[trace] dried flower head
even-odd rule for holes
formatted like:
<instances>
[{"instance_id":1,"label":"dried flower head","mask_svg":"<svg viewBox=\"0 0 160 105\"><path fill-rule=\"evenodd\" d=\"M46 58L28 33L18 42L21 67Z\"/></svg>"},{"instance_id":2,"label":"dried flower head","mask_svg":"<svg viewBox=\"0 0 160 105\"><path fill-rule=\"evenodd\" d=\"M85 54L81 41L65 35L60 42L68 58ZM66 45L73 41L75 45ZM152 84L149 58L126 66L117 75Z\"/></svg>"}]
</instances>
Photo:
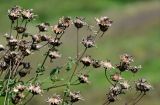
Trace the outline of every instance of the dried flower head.
<instances>
[{"instance_id":1,"label":"dried flower head","mask_svg":"<svg viewBox=\"0 0 160 105\"><path fill-rule=\"evenodd\" d=\"M120 73L117 72L112 75L111 76L112 81L116 81L117 82L123 79L120 74Z\"/></svg>"},{"instance_id":2,"label":"dried flower head","mask_svg":"<svg viewBox=\"0 0 160 105\"><path fill-rule=\"evenodd\" d=\"M148 83L146 79L142 78L143 79L139 79L136 83L136 90L139 91L146 93L146 92L151 90L152 88L152 86Z\"/></svg>"},{"instance_id":3,"label":"dried flower head","mask_svg":"<svg viewBox=\"0 0 160 105\"><path fill-rule=\"evenodd\" d=\"M11 46L17 46L18 42L17 39L11 39L8 41L8 45Z\"/></svg>"},{"instance_id":4,"label":"dried flower head","mask_svg":"<svg viewBox=\"0 0 160 105\"><path fill-rule=\"evenodd\" d=\"M70 17L62 17L61 19L60 17L58 24L59 24L64 27L67 28L72 24L72 21Z\"/></svg>"},{"instance_id":5,"label":"dried flower head","mask_svg":"<svg viewBox=\"0 0 160 105\"><path fill-rule=\"evenodd\" d=\"M16 32L20 34L25 32L26 30L26 28L24 27L15 27L15 30L18 31Z\"/></svg>"},{"instance_id":6,"label":"dried flower head","mask_svg":"<svg viewBox=\"0 0 160 105\"><path fill-rule=\"evenodd\" d=\"M82 62L84 66L90 66L90 65L92 62L91 56L86 56L84 57L79 61Z\"/></svg>"},{"instance_id":7,"label":"dried flower head","mask_svg":"<svg viewBox=\"0 0 160 105\"><path fill-rule=\"evenodd\" d=\"M62 41L61 43L59 38L50 38L48 41L50 45L56 46L60 46L62 43Z\"/></svg>"},{"instance_id":8,"label":"dried flower head","mask_svg":"<svg viewBox=\"0 0 160 105\"><path fill-rule=\"evenodd\" d=\"M73 23L74 23L75 27L79 29L80 28L81 28L85 25L87 24L84 22L84 20L85 18L80 17L76 17L76 18Z\"/></svg>"},{"instance_id":9,"label":"dried flower head","mask_svg":"<svg viewBox=\"0 0 160 105\"><path fill-rule=\"evenodd\" d=\"M127 81L123 81L119 82L119 83L122 89L129 89L130 87L130 86Z\"/></svg>"},{"instance_id":10,"label":"dried flower head","mask_svg":"<svg viewBox=\"0 0 160 105\"><path fill-rule=\"evenodd\" d=\"M41 36L42 35L36 34L32 36L32 39L34 43L37 43L41 42Z\"/></svg>"},{"instance_id":11,"label":"dried flower head","mask_svg":"<svg viewBox=\"0 0 160 105\"><path fill-rule=\"evenodd\" d=\"M17 104L26 96L22 93L18 93L13 97L12 98L12 102L13 104Z\"/></svg>"},{"instance_id":12,"label":"dried flower head","mask_svg":"<svg viewBox=\"0 0 160 105\"><path fill-rule=\"evenodd\" d=\"M41 36L41 41L47 41L51 38L49 36L45 35L41 35L40 38Z\"/></svg>"},{"instance_id":13,"label":"dried flower head","mask_svg":"<svg viewBox=\"0 0 160 105\"><path fill-rule=\"evenodd\" d=\"M106 69L114 69L114 68L109 60L105 61L102 61L100 62L101 66L105 68Z\"/></svg>"},{"instance_id":14,"label":"dried flower head","mask_svg":"<svg viewBox=\"0 0 160 105\"><path fill-rule=\"evenodd\" d=\"M4 51L5 49L5 47L4 46L0 44L0 51Z\"/></svg>"},{"instance_id":15,"label":"dried flower head","mask_svg":"<svg viewBox=\"0 0 160 105\"><path fill-rule=\"evenodd\" d=\"M101 64L99 60L92 60L92 65L94 68L98 68L101 67Z\"/></svg>"},{"instance_id":16,"label":"dried flower head","mask_svg":"<svg viewBox=\"0 0 160 105\"><path fill-rule=\"evenodd\" d=\"M26 88L26 86L20 84L18 85L17 86L13 88L13 92L18 93L19 92L23 92Z\"/></svg>"},{"instance_id":17,"label":"dried flower head","mask_svg":"<svg viewBox=\"0 0 160 105\"><path fill-rule=\"evenodd\" d=\"M9 18L13 21L17 19L21 16L21 10L22 12L21 7L17 6L13 7L12 8L8 10L8 14Z\"/></svg>"},{"instance_id":18,"label":"dried flower head","mask_svg":"<svg viewBox=\"0 0 160 105\"><path fill-rule=\"evenodd\" d=\"M87 38L82 40L82 44L87 48L90 48L95 46L95 43L94 36L90 36L92 35L88 36L87 37Z\"/></svg>"},{"instance_id":19,"label":"dried flower head","mask_svg":"<svg viewBox=\"0 0 160 105\"><path fill-rule=\"evenodd\" d=\"M22 50L22 54L25 56L29 56L31 53L32 52L28 49L27 49L23 51Z\"/></svg>"},{"instance_id":20,"label":"dried flower head","mask_svg":"<svg viewBox=\"0 0 160 105\"><path fill-rule=\"evenodd\" d=\"M133 57L132 56L127 54L124 54L120 56L120 59L122 63L129 64L132 62L133 62Z\"/></svg>"},{"instance_id":21,"label":"dried flower head","mask_svg":"<svg viewBox=\"0 0 160 105\"><path fill-rule=\"evenodd\" d=\"M49 98L48 97L47 103L48 101L49 105L58 105L62 103L62 97L61 99L60 95L55 95L53 96Z\"/></svg>"},{"instance_id":22,"label":"dried flower head","mask_svg":"<svg viewBox=\"0 0 160 105\"><path fill-rule=\"evenodd\" d=\"M69 100L73 103L74 103L80 100L84 100L83 99L81 96L79 91L77 92L71 92L70 91L69 96L71 100Z\"/></svg>"},{"instance_id":23,"label":"dried flower head","mask_svg":"<svg viewBox=\"0 0 160 105\"><path fill-rule=\"evenodd\" d=\"M28 91L32 93L33 95L37 95L42 94L42 91L39 85L37 84L33 84L32 86L32 84L28 87Z\"/></svg>"},{"instance_id":24,"label":"dried flower head","mask_svg":"<svg viewBox=\"0 0 160 105\"><path fill-rule=\"evenodd\" d=\"M9 65L4 61L1 61L0 64L0 68L2 71L7 69Z\"/></svg>"},{"instance_id":25,"label":"dried flower head","mask_svg":"<svg viewBox=\"0 0 160 105\"><path fill-rule=\"evenodd\" d=\"M78 79L80 83L89 83L88 79L89 75L85 74L80 74L82 75L78 76Z\"/></svg>"},{"instance_id":26,"label":"dried flower head","mask_svg":"<svg viewBox=\"0 0 160 105\"><path fill-rule=\"evenodd\" d=\"M26 20L30 21L34 19L36 15L33 13L33 9L23 9L21 13L23 18L24 19L28 19Z\"/></svg>"},{"instance_id":27,"label":"dried flower head","mask_svg":"<svg viewBox=\"0 0 160 105\"><path fill-rule=\"evenodd\" d=\"M38 25L37 26L40 32L44 32L47 31L49 24L50 23L42 23Z\"/></svg>"},{"instance_id":28,"label":"dried flower head","mask_svg":"<svg viewBox=\"0 0 160 105\"><path fill-rule=\"evenodd\" d=\"M136 73L142 68L140 64L139 66L129 66L128 71L129 69L132 73Z\"/></svg>"},{"instance_id":29,"label":"dried flower head","mask_svg":"<svg viewBox=\"0 0 160 105\"><path fill-rule=\"evenodd\" d=\"M104 17L99 18L101 19L96 18L96 21L99 26L101 31L103 32L107 31L110 26L111 26L113 21L111 20L106 16Z\"/></svg>"}]
</instances>

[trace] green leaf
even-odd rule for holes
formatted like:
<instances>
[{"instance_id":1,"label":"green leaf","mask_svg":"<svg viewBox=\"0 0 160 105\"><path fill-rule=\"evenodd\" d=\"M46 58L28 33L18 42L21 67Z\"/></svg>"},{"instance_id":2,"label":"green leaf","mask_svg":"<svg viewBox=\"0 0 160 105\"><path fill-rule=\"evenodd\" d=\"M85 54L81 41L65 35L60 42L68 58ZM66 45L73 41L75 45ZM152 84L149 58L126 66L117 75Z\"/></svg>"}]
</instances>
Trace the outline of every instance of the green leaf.
<instances>
[{"instance_id":1,"label":"green leaf","mask_svg":"<svg viewBox=\"0 0 160 105\"><path fill-rule=\"evenodd\" d=\"M73 60L70 56L68 59L68 61L67 65L66 70L69 71L72 69L72 65L75 64L74 58Z\"/></svg>"}]
</instances>

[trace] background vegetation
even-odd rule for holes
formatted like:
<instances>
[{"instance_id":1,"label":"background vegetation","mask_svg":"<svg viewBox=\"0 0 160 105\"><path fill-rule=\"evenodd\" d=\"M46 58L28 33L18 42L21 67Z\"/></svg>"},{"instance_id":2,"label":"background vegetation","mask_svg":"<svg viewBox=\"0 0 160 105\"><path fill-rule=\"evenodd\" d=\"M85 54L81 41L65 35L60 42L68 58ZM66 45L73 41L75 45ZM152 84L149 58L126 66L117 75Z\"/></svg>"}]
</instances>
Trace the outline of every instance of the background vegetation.
<instances>
[{"instance_id":1,"label":"background vegetation","mask_svg":"<svg viewBox=\"0 0 160 105\"><path fill-rule=\"evenodd\" d=\"M7 15L7 10L14 5L19 5L25 8L33 8L34 10L39 16L30 26L32 27L41 22L48 22L53 24L57 21L59 17L64 16L69 16L73 17L78 16L84 16L87 20L91 20L90 23L94 22L94 17L107 16L111 18L114 22L112 27L110 29L105 35L105 36L98 44L99 48L90 50L92 56L99 58L111 59L112 62L117 63L119 59L119 55L125 53L129 53L134 56L137 61L137 64L141 64L143 68L134 78L143 77L147 78L154 86L154 90L147 96L143 100L145 101L138 103L145 105L159 105L160 89L159 91L160 85L160 49L159 45L160 39L160 4L160 0L0 0L0 32L1 38L0 43L3 43L3 34L9 31L9 23ZM87 98L84 102L80 102L79 105L100 105L104 102L105 98L104 92L106 91L108 85L104 76L103 70L94 70L90 79L93 82L87 86L83 86L75 87L83 90L82 95ZM71 52L71 55L69 55L70 49L76 47L73 45L75 37L75 31L69 32L63 38L66 44L61 48L61 52L66 56L74 56L75 52ZM40 105L46 105L45 101L44 97L40 97L32 101L30 105L34 104L35 102ZM37 55L33 58L29 58L33 63L33 73L36 65L42 58L37 57L42 55ZM122 100L128 100L128 97L122 99L113 105L123 105L125 101ZM48 69L52 67L57 64L48 64ZM31 27L30 31L34 32L39 31ZM127 76L128 78L132 75L128 72ZM44 100L43 103L38 99ZM80 34L86 34L84 31ZM50 92L50 93L54 93L54 90ZM0 105L4 102L0 101ZM62 60L58 62L63 62ZM130 94L127 95L130 96Z\"/></svg>"}]
</instances>

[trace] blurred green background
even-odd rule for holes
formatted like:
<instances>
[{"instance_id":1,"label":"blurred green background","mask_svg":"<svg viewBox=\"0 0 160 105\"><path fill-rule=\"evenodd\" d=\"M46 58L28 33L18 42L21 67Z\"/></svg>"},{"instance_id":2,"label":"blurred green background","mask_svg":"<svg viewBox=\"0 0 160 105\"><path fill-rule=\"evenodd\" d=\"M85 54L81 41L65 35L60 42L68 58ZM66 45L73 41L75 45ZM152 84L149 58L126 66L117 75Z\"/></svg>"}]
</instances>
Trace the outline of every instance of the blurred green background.
<instances>
[{"instance_id":1,"label":"blurred green background","mask_svg":"<svg viewBox=\"0 0 160 105\"><path fill-rule=\"evenodd\" d=\"M118 63L119 59L119 55L125 53L129 53L135 57L135 64L137 65L141 64L143 68L134 78L144 77L148 79L152 84L154 88L138 105L160 105L160 70L160 0L0 0L0 30L1 38L3 34L9 31L9 27L10 23L7 16L7 10L15 5L19 5L25 8L34 8L35 13L39 15L36 20L29 24L29 29L26 31L36 33L37 29L33 27L42 22L48 22L51 24L56 24L59 17L64 16L72 16L70 17L81 16L86 17L86 19L89 23L96 24L94 20L95 17L106 16L110 17L114 22L111 28L106 32L104 37L97 44L97 49L93 48L86 53L89 54L95 58L100 59L110 59L114 64ZM74 87L78 90L81 90L82 94L85 98L85 100L76 104L78 105L100 105L104 102L106 93L108 88L108 84L105 78L103 70L92 70L90 78L91 84ZM63 55L64 60L68 56L74 56L75 54L74 48L75 31L74 27L71 27L71 32L69 29L63 39L64 43L60 49ZM56 89L41 97L40 96L29 103L31 105L35 104L38 105L47 105L45 97L51 96L58 89ZM32 61L33 68L32 73L40 61L42 61L43 57L41 57L44 50L43 49L41 54L32 55L32 58L28 58L28 60ZM121 96L117 102L111 105L124 105L125 100L127 100L131 97L131 93L126 96ZM60 60L53 64L48 64L48 69L64 61ZM124 77L129 78L133 75L130 73L126 73ZM87 35L85 29L80 32L83 36ZM3 101L0 101L0 105L2 105ZM3 43L3 39L2 37L1 43Z\"/></svg>"}]
</instances>

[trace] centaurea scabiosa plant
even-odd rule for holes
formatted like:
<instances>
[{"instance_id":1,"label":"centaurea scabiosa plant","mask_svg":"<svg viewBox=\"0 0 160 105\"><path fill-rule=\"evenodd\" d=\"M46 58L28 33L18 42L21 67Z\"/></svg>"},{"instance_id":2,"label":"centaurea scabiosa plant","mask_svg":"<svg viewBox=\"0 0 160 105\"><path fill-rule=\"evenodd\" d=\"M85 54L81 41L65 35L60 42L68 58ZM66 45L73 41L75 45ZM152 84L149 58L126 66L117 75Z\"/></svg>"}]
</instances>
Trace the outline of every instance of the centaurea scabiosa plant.
<instances>
[{"instance_id":1,"label":"centaurea scabiosa plant","mask_svg":"<svg viewBox=\"0 0 160 105\"><path fill-rule=\"evenodd\" d=\"M32 9L24 9L19 6L15 6L8 10L8 16L11 23L10 29L9 33L5 35L6 41L6 45L0 44L0 55L1 53L0 62L0 96L4 97L4 105L16 104L21 105L26 105L35 97L39 95L41 96L46 93L52 89L57 88L63 88L63 90L60 94L55 93L44 101L50 105L70 105L75 104L79 101L86 100L81 96L80 91L73 90L71 87L78 85L89 84L90 82L90 72L84 72L84 69L88 69L88 67L96 68L100 68L104 69L104 75L111 86L106 96L106 100L104 105L110 104L116 101L121 95L126 93L131 87L128 81L121 75L125 73L123 72L129 71L134 74L138 72L141 66L132 66L131 64L133 61L133 57L127 54L120 55L120 63L115 66L112 64L110 60L98 60L86 53L88 50L95 47L97 41L101 39L107 31L112 24L112 20L107 16L99 18L96 18L97 25L95 27L87 23L83 17L78 17L71 19L71 17L63 17L59 19L56 25L51 25L47 22L41 23L35 26L38 31L36 34L28 33L28 24L35 19L37 15L36 16ZM76 54L75 58L68 57L67 62L63 65L58 65L52 69L49 73L44 71L47 71L47 60L49 59L51 64L55 62L63 56L59 48L63 45L61 38L62 39L64 35L71 26L75 27L76 31ZM134 105L138 103L147 93L153 87L144 79L139 79L135 84L135 88L139 95L135 98L129 102L124 103L127 105ZM44 59L36 65L39 65L35 71L32 61L26 60L26 59L39 52L41 52L45 46ZM81 42L79 39L81 28L85 28L91 33L83 38ZM59 77L63 70L67 75L62 78ZM50 81L53 84L44 85L46 81ZM46 80L42 80L43 75L47 76ZM28 74L32 71L32 75ZM82 49L78 46L83 46ZM51 31L51 36L49 32L49 31ZM98 29L95 28L98 27Z\"/></svg>"}]
</instances>

